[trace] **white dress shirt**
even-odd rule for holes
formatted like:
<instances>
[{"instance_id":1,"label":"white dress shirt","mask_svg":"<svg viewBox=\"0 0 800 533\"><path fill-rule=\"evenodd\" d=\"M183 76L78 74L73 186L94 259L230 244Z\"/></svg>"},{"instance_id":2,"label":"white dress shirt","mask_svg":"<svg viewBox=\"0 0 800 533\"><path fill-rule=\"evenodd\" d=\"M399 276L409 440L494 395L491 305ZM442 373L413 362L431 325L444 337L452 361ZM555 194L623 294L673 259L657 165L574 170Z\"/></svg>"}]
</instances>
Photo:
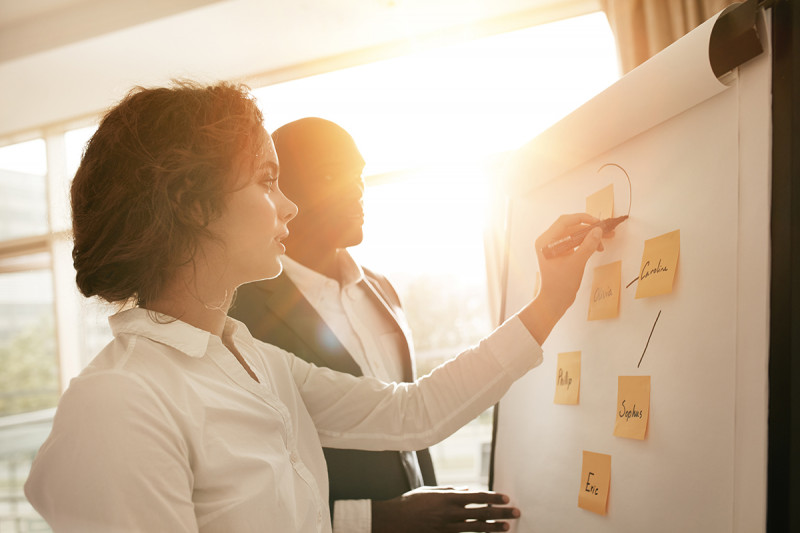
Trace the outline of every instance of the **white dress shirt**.
<instances>
[{"instance_id":1,"label":"white dress shirt","mask_svg":"<svg viewBox=\"0 0 800 533\"><path fill-rule=\"evenodd\" d=\"M386 382L400 382L404 380L403 363L404 345L408 345L406 338L398 329L401 325L391 321L381 309L363 284L365 279L363 270L346 250L341 250L336 254L341 280L334 280L285 256L282 260L285 273L328 326L352 357L364 375L374 377ZM371 500L336 500L334 504L333 533L371 533ZM410 484L412 489L423 485L421 478ZM416 454L406 454L413 461L417 461ZM409 345L410 357L413 357L413 348Z\"/></svg>"},{"instance_id":2,"label":"white dress shirt","mask_svg":"<svg viewBox=\"0 0 800 533\"><path fill-rule=\"evenodd\" d=\"M56 532L168 532L241 533L261 531L290 532L330 532L327 471L321 446L355 449L419 449L440 441L500 399L513 381L541 362L543 352L518 318L512 318L488 338L414 384L388 384L372 378L360 378L311 365L278 348L253 339L241 322L228 318L222 335L226 343L234 345L259 379L253 380L218 337L185 323L135 308L110 317L114 339L69 386L60 400L50 435L38 452L25 485L26 497Z\"/></svg>"},{"instance_id":3,"label":"white dress shirt","mask_svg":"<svg viewBox=\"0 0 800 533\"><path fill-rule=\"evenodd\" d=\"M398 329L399 324L393 322L381 311L363 283L365 279L363 271L346 250L341 250L337 256L341 277L341 283L311 269L286 256L282 258L285 273L330 328L361 369L363 374L389 382L403 382L403 351L407 341Z\"/></svg>"}]
</instances>

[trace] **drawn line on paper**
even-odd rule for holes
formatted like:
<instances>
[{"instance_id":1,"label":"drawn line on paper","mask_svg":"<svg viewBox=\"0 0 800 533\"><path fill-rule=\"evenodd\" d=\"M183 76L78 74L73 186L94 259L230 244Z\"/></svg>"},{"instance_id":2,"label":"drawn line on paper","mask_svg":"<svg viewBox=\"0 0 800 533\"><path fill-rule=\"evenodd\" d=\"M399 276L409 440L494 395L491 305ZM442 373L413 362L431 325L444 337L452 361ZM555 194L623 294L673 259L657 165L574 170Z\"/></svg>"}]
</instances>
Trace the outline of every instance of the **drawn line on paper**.
<instances>
[{"instance_id":1,"label":"drawn line on paper","mask_svg":"<svg viewBox=\"0 0 800 533\"><path fill-rule=\"evenodd\" d=\"M638 276L630 282L625 288L627 289L628 288L634 283L638 280L639 280L639 278Z\"/></svg>"},{"instance_id":2,"label":"drawn line on paper","mask_svg":"<svg viewBox=\"0 0 800 533\"><path fill-rule=\"evenodd\" d=\"M640 358L638 365L637 363L637 368L641 367L640 366L645 353L648 347L654 330L659 318L661 314L661 310L659 310L659 312L656 318L652 328L645 347L641 357Z\"/></svg>"},{"instance_id":3,"label":"drawn line on paper","mask_svg":"<svg viewBox=\"0 0 800 533\"><path fill-rule=\"evenodd\" d=\"M629 203L628 207L627 216L631 215L630 214L632 201L632 185L630 177L626 170L620 165L616 163L605 163L597 170L597 174L606 167L611 166L616 167L622 171L626 177L628 183L629 189Z\"/></svg>"}]
</instances>

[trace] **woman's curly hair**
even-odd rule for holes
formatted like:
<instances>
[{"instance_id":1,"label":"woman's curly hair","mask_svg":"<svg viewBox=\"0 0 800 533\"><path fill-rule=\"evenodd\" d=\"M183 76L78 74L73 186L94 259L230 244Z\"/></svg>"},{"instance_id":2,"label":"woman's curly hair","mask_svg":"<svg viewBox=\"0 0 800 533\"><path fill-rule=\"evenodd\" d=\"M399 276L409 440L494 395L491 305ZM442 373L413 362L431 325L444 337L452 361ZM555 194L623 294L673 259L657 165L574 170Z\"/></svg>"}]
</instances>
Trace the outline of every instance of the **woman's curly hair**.
<instances>
[{"instance_id":1,"label":"woman's curly hair","mask_svg":"<svg viewBox=\"0 0 800 533\"><path fill-rule=\"evenodd\" d=\"M132 301L142 306L158 297L178 268L193 261L201 239L214 237L208 230L208 223L222 213L226 193L234 190L238 173L249 168L263 151L268 136L263 126L263 116L246 86L228 83L206 86L184 81L165 88L135 88L104 116L97 130L88 143L71 187L72 220L74 241L73 256L77 285L84 296L98 296L106 301L122 303Z\"/></svg>"}]
</instances>

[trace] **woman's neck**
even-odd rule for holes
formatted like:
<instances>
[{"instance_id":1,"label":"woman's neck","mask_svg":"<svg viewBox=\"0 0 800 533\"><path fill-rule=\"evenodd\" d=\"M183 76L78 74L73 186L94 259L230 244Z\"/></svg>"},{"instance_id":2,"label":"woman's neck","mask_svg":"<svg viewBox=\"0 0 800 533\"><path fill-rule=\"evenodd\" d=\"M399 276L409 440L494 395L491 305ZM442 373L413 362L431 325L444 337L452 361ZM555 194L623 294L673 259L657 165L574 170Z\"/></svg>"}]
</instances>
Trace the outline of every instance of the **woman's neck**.
<instances>
[{"instance_id":1,"label":"woman's neck","mask_svg":"<svg viewBox=\"0 0 800 533\"><path fill-rule=\"evenodd\" d=\"M173 317L193 326L211 333L221 338L227 318L227 313L232 301L233 290L226 290L221 294L217 291L213 291L218 294L210 294L212 291L190 290L189 286L184 285L165 290L162 296L156 300L149 302L145 305L147 309Z\"/></svg>"},{"instance_id":2,"label":"woman's neck","mask_svg":"<svg viewBox=\"0 0 800 533\"><path fill-rule=\"evenodd\" d=\"M254 381L259 382L258 378L234 344L232 338L224 336L224 330L227 319L227 311L231 303L233 291L225 291L223 296L217 296L216 299L203 298L186 290L173 291L165 291L165 296L145 306L149 309L178 319L197 328L207 331L219 338Z\"/></svg>"}]
</instances>

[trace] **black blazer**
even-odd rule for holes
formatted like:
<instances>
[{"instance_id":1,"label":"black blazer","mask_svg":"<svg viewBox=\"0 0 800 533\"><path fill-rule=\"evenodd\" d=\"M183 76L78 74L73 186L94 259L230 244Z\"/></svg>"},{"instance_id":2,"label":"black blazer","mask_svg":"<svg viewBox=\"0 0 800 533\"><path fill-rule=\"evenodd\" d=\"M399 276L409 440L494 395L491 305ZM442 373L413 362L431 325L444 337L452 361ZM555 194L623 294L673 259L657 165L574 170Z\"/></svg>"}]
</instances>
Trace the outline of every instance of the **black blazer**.
<instances>
[{"instance_id":1,"label":"black blazer","mask_svg":"<svg viewBox=\"0 0 800 533\"><path fill-rule=\"evenodd\" d=\"M229 312L230 316L246 324L252 335L256 338L284 349L313 364L358 376L362 375L361 370L317 312L284 273L274 279L250 283L240 287ZM408 463L407 452L384 451L380 452L323 448L329 473L331 513L335 500L360 499L385 500L399 496L411 489L408 470L417 468ZM397 294L386 278L364 268L367 287L382 309L397 325L399 331L408 339L403 312ZM426 449L416 452L424 484L430 486L436 485L430 452ZM414 365L407 342L403 363L405 381L414 381Z\"/></svg>"}]
</instances>

